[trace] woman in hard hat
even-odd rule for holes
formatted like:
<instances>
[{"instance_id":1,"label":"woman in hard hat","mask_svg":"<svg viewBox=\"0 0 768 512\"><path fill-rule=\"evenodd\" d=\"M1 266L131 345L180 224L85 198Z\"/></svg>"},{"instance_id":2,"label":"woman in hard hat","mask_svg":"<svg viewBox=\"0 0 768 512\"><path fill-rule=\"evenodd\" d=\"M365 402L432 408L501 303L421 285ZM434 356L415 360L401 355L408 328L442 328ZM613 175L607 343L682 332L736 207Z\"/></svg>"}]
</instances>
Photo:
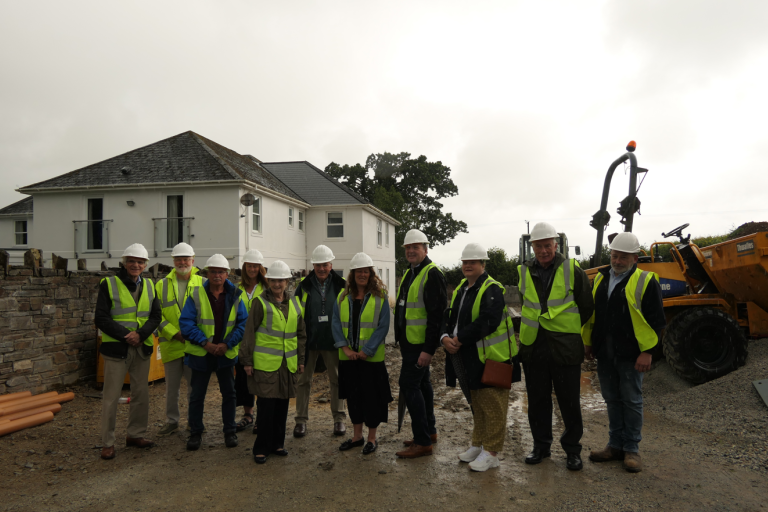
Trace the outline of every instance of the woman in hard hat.
<instances>
[{"instance_id":1,"label":"woman in hard hat","mask_svg":"<svg viewBox=\"0 0 768 512\"><path fill-rule=\"evenodd\" d=\"M340 445L339 450L344 451L364 445L362 454L374 453L377 447L376 433L379 424L388 420L388 404L393 401L385 361L385 338L389 330L390 312L385 286L377 275L371 258L366 253L358 253L352 258L346 288L339 295L334 306L332 328L336 347L339 348L339 397L347 400L348 410L354 429L354 436ZM363 423L368 427L367 444L363 440Z\"/></svg>"},{"instance_id":2,"label":"woman in hard hat","mask_svg":"<svg viewBox=\"0 0 768 512\"><path fill-rule=\"evenodd\" d=\"M489 259L486 249L479 244L471 243L466 246L462 253L462 271L465 277L454 291L443 332L441 342L448 353L457 358L460 364L454 365L452 361L446 361L446 379L449 386L456 377L463 380L463 387L469 389L473 411L474 428L470 447L458 456L460 460L469 463L470 470L483 471L499 466L498 452L502 450L507 429L509 387L495 387L483 383L487 360L513 364L512 381L520 381L520 368L516 358L517 350L512 322L505 308L503 285L491 278L485 270L485 261ZM457 367L465 369L464 376L457 371Z\"/></svg>"},{"instance_id":3,"label":"woman in hard hat","mask_svg":"<svg viewBox=\"0 0 768 512\"><path fill-rule=\"evenodd\" d=\"M248 250L244 256L241 271L241 282L238 287L242 292L241 299L246 308L250 312L254 298L260 296L267 287L266 272L263 256L258 250ZM236 365L235 385L237 396L236 407L243 406L243 416L237 424L237 433L245 430L248 426L253 425L253 434L257 433L253 417L254 401L254 395L248 391L247 379L241 359Z\"/></svg>"},{"instance_id":4,"label":"woman in hard hat","mask_svg":"<svg viewBox=\"0 0 768 512\"><path fill-rule=\"evenodd\" d=\"M288 452L284 448L285 433L289 400L295 396L297 374L303 373L306 338L305 326L298 301L290 297L287 290L289 280L292 276L287 264L278 260L269 266L266 276L268 286L262 294L254 298L239 353L246 374L249 393L256 395L256 420L257 436L252 449L255 463L264 464L269 455L287 456Z\"/></svg>"}]
</instances>

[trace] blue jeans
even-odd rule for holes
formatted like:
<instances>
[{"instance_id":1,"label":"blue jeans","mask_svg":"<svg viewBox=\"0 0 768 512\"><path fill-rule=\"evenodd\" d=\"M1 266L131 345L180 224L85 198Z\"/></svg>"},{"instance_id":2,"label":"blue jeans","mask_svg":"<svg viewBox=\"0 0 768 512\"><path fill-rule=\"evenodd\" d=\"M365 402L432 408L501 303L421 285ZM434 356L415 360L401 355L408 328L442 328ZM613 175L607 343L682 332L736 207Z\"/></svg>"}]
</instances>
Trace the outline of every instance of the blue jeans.
<instances>
[{"instance_id":1,"label":"blue jeans","mask_svg":"<svg viewBox=\"0 0 768 512\"><path fill-rule=\"evenodd\" d=\"M607 405L609 421L609 447L627 452L638 453L638 444L642 438L641 433L643 422L643 408L642 383L644 374L635 370L635 360L598 359L597 371L603 397Z\"/></svg>"},{"instance_id":2,"label":"blue jeans","mask_svg":"<svg viewBox=\"0 0 768 512\"><path fill-rule=\"evenodd\" d=\"M202 434L204 429L203 422L204 403L211 374L215 371L216 373L222 398L221 413L222 411L223 430L225 434L236 432L235 414L236 408L236 395L233 366L213 369L210 365L207 371L192 370L191 383L191 393L189 405L189 423L192 434Z\"/></svg>"},{"instance_id":3,"label":"blue jeans","mask_svg":"<svg viewBox=\"0 0 768 512\"><path fill-rule=\"evenodd\" d=\"M402 353L402 366L399 380L400 392L404 394L407 408L411 418L414 443L420 446L432 446L430 435L436 434L434 409L433 390L430 379L430 366L416 367L420 353Z\"/></svg>"}]
</instances>

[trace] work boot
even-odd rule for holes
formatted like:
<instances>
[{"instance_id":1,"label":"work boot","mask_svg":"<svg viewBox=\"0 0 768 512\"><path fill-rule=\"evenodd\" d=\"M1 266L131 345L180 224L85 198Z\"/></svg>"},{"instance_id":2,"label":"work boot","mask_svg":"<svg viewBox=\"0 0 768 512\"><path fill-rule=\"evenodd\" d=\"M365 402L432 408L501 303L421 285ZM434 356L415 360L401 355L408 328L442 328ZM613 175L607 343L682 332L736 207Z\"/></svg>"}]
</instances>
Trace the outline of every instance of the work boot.
<instances>
[{"instance_id":1,"label":"work boot","mask_svg":"<svg viewBox=\"0 0 768 512\"><path fill-rule=\"evenodd\" d=\"M114 459L116 454L114 446L110 446L112 447L103 447L101 451L101 458L105 460L109 460Z\"/></svg>"},{"instance_id":2,"label":"work boot","mask_svg":"<svg viewBox=\"0 0 768 512\"><path fill-rule=\"evenodd\" d=\"M166 423L164 427L156 434L160 437L162 437L167 436L179 430L179 425L174 423Z\"/></svg>"},{"instance_id":3,"label":"work boot","mask_svg":"<svg viewBox=\"0 0 768 512\"><path fill-rule=\"evenodd\" d=\"M432 446L422 446L415 444L411 444L408 448L396 453L396 456L402 458L416 458L418 457L432 455L433 451Z\"/></svg>"},{"instance_id":4,"label":"work boot","mask_svg":"<svg viewBox=\"0 0 768 512\"><path fill-rule=\"evenodd\" d=\"M590 452L589 459L594 462L620 461L625 459L625 451L614 448L607 444L603 450L593 450Z\"/></svg>"},{"instance_id":5,"label":"work boot","mask_svg":"<svg viewBox=\"0 0 768 512\"><path fill-rule=\"evenodd\" d=\"M126 437L126 447L150 448L154 447L155 443L148 439L142 438L134 438Z\"/></svg>"},{"instance_id":6,"label":"work boot","mask_svg":"<svg viewBox=\"0 0 768 512\"><path fill-rule=\"evenodd\" d=\"M623 465L624 469L629 472L636 473L642 471L642 465L641 458L639 453L628 452L624 452L624 460Z\"/></svg>"},{"instance_id":7,"label":"work boot","mask_svg":"<svg viewBox=\"0 0 768 512\"><path fill-rule=\"evenodd\" d=\"M225 443L226 447L230 448L237 447L238 445L238 439L236 434L234 433L226 433L225 436Z\"/></svg>"},{"instance_id":8,"label":"work boot","mask_svg":"<svg viewBox=\"0 0 768 512\"><path fill-rule=\"evenodd\" d=\"M298 424L298 422L295 426L293 433L293 436L298 438L306 436L307 430L306 424Z\"/></svg>"},{"instance_id":9,"label":"work boot","mask_svg":"<svg viewBox=\"0 0 768 512\"><path fill-rule=\"evenodd\" d=\"M430 435L430 439L433 444L437 442L437 433ZM402 443L406 446L410 446L412 445L414 441L413 439L410 439L405 441Z\"/></svg>"},{"instance_id":10,"label":"work boot","mask_svg":"<svg viewBox=\"0 0 768 512\"><path fill-rule=\"evenodd\" d=\"M202 441L202 434L196 433L190 436L187 442L186 449L189 451L194 451L199 449L201 445Z\"/></svg>"}]
</instances>

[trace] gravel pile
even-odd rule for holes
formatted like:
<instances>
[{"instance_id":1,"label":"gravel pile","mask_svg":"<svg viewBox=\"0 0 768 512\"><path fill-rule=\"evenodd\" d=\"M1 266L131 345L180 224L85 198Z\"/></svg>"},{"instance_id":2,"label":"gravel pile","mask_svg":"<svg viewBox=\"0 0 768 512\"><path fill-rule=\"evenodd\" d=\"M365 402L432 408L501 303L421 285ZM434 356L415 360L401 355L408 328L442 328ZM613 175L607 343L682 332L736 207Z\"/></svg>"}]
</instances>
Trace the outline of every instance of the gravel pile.
<instances>
[{"instance_id":1,"label":"gravel pile","mask_svg":"<svg viewBox=\"0 0 768 512\"><path fill-rule=\"evenodd\" d=\"M696 443L695 449L706 456L713 457L763 473L768 472L768 408L754 388L752 381L768 378L768 338L750 342L748 359L745 366L723 377L698 386L688 388L688 384L674 377L667 365L660 365L649 373L647 381L644 385L644 403L647 410L711 436L708 443Z\"/></svg>"}]
</instances>

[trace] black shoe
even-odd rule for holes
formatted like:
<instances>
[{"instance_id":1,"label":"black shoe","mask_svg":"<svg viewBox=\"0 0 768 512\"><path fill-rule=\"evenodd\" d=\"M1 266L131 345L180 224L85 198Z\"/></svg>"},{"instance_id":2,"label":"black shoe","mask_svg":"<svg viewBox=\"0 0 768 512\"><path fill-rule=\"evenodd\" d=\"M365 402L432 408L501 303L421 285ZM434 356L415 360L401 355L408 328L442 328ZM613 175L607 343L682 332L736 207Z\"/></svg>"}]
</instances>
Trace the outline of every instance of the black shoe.
<instances>
[{"instance_id":1,"label":"black shoe","mask_svg":"<svg viewBox=\"0 0 768 512\"><path fill-rule=\"evenodd\" d=\"M525 458L525 463L533 465L541 463L544 458L550 457L551 453L549 449L545 450L541 448L534 447L531 453Z\"/></svg>"},{"instance_id":2,"label":"black shoe","mask_svg":"<svg viewBox=\"0 0 768 512\"><path fill-rule=\"evenodd\" d=\"M365 444L363 439L362 438L358 440L353 442L350 438L342 443L339 448L339 451L345 451L355 447L359 447L364 445Z\"/></svg>"},{"instance_id":3,"label":"black shoe","mask_svg":"<svg viewBox=\"0 0 768 512\"><path fill-rule=\"evenodd\" d=\"M254 455L254 459L255 463L259 464L263 464L266 463L267 459L267 456L260 456Z\"/></svg>"},{"instance_id":4,"label":"black shoe","mask_svg":"<svg viewBox=\"0 0 768 512\"><path fill-rule=\"evenodd\" d=\"M378 443L367 442L364 447L362 451L362 454L366 455L376 451L378 444Z\"/></svg>"},{"instance_id":5,"label":"black shoe","mask_svg":"<svg viewBox=\"0 0 768 512\"><path fill-rule=\"evenodd\" d=\"M198 433L199 434L192 434L188 439L186 447L187 451L194 451L199 449L201 445L202 441L202 435Z\"/></svg>"},{"instance_id":6,"label":"black shoe","mask_svg":"<svg viewBox=\"0 0 768 512\"><path fill-rule=\"evenodd\" d=\"M272 453L279 456L283 457L288 456L288 451L283 448L277 448L279 449L275 449Z\"/></svg>"},{"instance_id":7,"label":"black shoe","mask_svg":"<svg viewBox=\"0 0 768 512\"><path fill-rule=\"evenodd\" d=\"M569 453L567 456L567 460L566 465L567 469L575 471L583 469L583 464L579 454Z\"/></svg>"},{"instance_id":8,"label":"black shoe","mask_svg":"<svg viewBox=\"0 0 768 512\"><path fill-rule=\"evenodd\" d=\"M239 443L238 444L238 439L236 434L234 433L226 433L225 436L225 443L226 447L230 448L237 447Z\"/></svg>"}]
</instances>

